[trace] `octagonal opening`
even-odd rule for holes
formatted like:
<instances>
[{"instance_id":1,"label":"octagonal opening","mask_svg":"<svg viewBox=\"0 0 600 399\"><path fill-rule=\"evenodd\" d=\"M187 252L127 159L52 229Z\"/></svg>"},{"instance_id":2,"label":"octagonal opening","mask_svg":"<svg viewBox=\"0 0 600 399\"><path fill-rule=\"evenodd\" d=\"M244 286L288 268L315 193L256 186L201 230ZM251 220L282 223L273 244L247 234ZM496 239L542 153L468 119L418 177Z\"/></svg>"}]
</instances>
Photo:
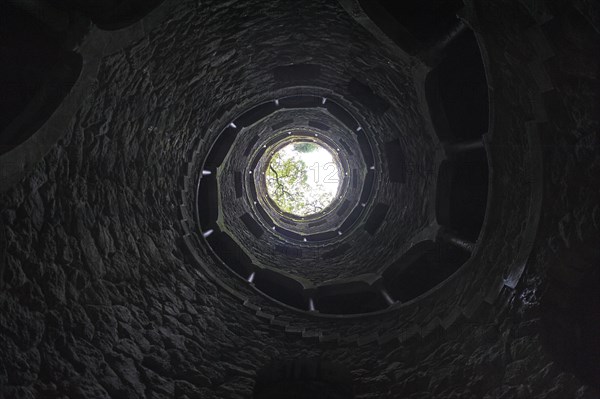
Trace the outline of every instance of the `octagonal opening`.
<instances>
[{"instance_id":1,"label":"octagonal opening","mask_svg":"<svg viewBox=\"0 0 600 399\"><path fill-rule=\"evenodd\" d=\"M326 147L311 141L297 141L288 144L277 150L271 157L266 168L265 179L268 196L279 209L286 213L301 217L318 214L326 210L338 195L341 178L340 165L335 154Z\"/></svg>"}]
</instances>

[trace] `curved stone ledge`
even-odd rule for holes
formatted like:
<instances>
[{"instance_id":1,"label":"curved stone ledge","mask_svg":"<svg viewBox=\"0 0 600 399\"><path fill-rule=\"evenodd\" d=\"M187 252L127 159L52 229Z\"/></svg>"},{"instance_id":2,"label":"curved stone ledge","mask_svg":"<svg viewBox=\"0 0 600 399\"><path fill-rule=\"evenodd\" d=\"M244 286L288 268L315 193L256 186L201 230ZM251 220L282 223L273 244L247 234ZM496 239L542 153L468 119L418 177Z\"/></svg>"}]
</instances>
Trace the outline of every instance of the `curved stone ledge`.
<instances>
[{"instance_id":1,"label":"curved stone ledge","mask_svg":"<svg viewBox=\"0 0 600 399\"><path fill-rule=\"evenodd\" d=\"M43 125L24 142L0 156L0 192L6 191L12 187L31 172L38 162L43 158L56 142L60 140L72 127L70 126L73 109L77 109L79 104L92 92L96 89L96 79L101 60L106 56L116 53L134 42L148 37L148 33L165 20L169 12L177 3L172 0L165 0L162 4L152 11L143 19L128 27L110 32L93 27L74 51L82 57L82 69L77 80L64 99Z\"/></svg>"}]
</instances>

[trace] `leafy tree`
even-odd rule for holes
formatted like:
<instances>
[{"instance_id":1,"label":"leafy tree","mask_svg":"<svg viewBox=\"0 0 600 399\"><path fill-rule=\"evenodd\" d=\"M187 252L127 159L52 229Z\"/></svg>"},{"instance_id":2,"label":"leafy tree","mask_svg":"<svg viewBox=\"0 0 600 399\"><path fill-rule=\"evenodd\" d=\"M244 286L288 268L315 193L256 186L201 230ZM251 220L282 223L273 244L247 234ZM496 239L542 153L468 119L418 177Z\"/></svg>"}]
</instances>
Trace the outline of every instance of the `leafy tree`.
<instances>
[{"instance_id":1,"label":"leafy tree","mask_svg":"<svg viewBox=\"0 0 600 399\"><path fill-rule=\"evenodd\" d=\"M316 189L308 184L308 176L306 163L297 157L291 156L283 157L279 151L272 157L266 173L266 179L267 191L270 197L281 210L299 216L304 216L320 212L331 202L333 198L332 194L325 192L319 184Z\"/></svg>"},{"instance_id":2,"label":"leafy tree","mask_svg":"<svg viewBox=\"0 0 600 399\"><path fill-rule=\"evenodd\" d=\"M301 142L303 143L298 143L294 144L294 148L293 146L294 151L301 153L307 153L312 152L318 149L320 147L319 146L313 143L305 142Z\"/></svg>"}]
</instances>

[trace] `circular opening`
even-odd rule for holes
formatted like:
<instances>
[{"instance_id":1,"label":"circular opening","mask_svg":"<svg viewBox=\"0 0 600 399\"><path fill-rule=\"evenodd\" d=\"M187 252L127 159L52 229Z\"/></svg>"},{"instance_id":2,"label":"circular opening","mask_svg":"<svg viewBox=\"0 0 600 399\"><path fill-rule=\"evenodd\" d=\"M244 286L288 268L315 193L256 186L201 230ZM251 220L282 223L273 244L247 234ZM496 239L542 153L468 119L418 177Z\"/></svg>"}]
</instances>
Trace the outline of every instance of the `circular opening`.
<instances>
[{"instance_id":1,"label":"circular opening","mask_svg":"<svg viewBox=\"0 0 600 399\"><path fill-rule=\"evenodd\" d=\"M332 203L338 194L340 183L340 170L339 163L335 161L334 154L323 146L310 141L298 141L286 145L275 152L269 160L265 180L268 195L275 205L282 211L300 217L321 213Z\"/></svg>"}]
</instances>

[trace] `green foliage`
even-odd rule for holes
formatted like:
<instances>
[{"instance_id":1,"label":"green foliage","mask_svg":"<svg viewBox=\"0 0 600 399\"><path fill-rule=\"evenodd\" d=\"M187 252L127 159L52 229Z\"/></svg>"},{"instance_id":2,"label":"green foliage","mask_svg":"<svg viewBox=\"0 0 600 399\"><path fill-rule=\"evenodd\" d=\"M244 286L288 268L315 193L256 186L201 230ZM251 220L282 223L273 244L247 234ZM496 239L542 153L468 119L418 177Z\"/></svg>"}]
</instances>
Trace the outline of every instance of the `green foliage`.
<instances>
[{"instance_id":1,"label":"green foliage","mask_svg":"<svg viewBox=\"0 0 600 399\"><path fill-rule=\"evenodd\" d=\"M284 158L279 151L272 158L266 172L266 179L267 191L270 197L281 210L299 216L304 216L322 211L332 201L332 194L321 192L315 193L315 190L308 183L308 175L306 162L296 157L291 156Z\"/></svg>"},{"instance_id":2,"label":"green foliage","mask_svg":"<svg viewBox=\"0 0 600 399\"><path fill-rule=\"evenodd\" d=\"M294 151L301 153L307 153L312 152L318 149L318 145L314 144L315 143L301 142L303 143L298 143L294 144Z\"/></svg>"}]
</instances>

